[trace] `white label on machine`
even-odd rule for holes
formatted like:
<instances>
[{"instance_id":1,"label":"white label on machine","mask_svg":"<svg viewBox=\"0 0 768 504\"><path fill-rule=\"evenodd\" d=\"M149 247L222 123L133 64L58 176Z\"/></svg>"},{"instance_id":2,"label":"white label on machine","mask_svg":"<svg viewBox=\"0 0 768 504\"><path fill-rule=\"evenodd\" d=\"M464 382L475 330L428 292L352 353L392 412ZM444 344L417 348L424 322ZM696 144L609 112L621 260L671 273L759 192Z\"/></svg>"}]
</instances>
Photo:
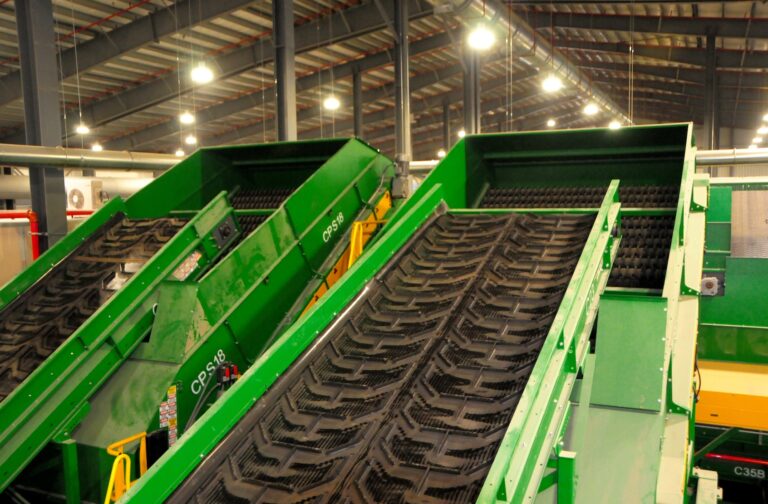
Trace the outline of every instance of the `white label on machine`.
<instances>
[{"instance_id":1,"label":"white label on machine","mask_svg":"<svg viewBox=\"0 0 768 504\"><path fill-rule=\"evenodd\" d=\"M323 241L327 243L331 238L334 234L340 230L344 221L344 216L342 212L339 212L337 216L333 219L326 229L323 232L322 237Z\"/></svg>"}]
</instances>

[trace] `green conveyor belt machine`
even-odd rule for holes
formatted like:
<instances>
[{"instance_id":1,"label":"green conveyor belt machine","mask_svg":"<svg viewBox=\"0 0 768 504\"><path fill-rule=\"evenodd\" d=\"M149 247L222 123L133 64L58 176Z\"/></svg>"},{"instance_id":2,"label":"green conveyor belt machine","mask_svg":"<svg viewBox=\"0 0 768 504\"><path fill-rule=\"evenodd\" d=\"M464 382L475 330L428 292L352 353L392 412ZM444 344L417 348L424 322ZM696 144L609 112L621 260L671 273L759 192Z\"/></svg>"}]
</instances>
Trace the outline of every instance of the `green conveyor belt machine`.
<instances>
[{"instance_id":1,"label":"green conveyor belt machine","mask_svg":"<svg viewBox=\"0 0 768 504\"><path fill-rule=\"evenodd\" d=\"M128 199L114 198L0 291L0 492L33 500L103 501L114 458L105 448L122 439L146 433L148 464L170 447L301 313L347 245L351 224L367 216L389 189L393 173L392 162L365 143L352 139L204 148L193 154ZM124 448L134 459L133 478L141 473L136 442Z\"/></svg>"},{"instance_id":2,"label":"green conveyor belt machine","mask_svg":"<svg viewBox=\"0 0 768 504\"><path fill-rule=\"evenodd\" d=\"M358 262L299 322L293 324L254 364L128 492L128 501L215 502L638 502L684 502L692 471L693 374L708 178L695 176L691 125L679 125L468 136L457 144L396 213Z\"/></svg>"}]
</instances>

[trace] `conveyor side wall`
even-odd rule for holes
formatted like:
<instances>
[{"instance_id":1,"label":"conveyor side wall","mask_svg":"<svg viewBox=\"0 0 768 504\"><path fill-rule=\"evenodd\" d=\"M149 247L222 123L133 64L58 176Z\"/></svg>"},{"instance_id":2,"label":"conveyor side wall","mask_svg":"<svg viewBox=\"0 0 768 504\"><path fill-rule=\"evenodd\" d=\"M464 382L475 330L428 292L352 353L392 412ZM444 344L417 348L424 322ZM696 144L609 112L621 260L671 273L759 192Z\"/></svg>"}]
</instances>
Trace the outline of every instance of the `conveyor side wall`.
<instances>
[{"instance_id":1,"label":"conveyor side wall","mask_svg":"<svg viewBox=\"0 0 768 504\"><path fill-rule=\"evenodd\" d=\"M294 324L266 351L230 390L226 397L214 404L187 433L184 439L174 447L140 479L127 495L128 501L143 502L148 498L165 499L196 466L201 457L213 450L217 444L268 388L291 364L312 341L336 318L364 287L435 210L444 201L442 187L438 185L430 190L420 200L413 203L388 230L329 292L317 302L299 324Z\"/></svg>"}]
</instances>

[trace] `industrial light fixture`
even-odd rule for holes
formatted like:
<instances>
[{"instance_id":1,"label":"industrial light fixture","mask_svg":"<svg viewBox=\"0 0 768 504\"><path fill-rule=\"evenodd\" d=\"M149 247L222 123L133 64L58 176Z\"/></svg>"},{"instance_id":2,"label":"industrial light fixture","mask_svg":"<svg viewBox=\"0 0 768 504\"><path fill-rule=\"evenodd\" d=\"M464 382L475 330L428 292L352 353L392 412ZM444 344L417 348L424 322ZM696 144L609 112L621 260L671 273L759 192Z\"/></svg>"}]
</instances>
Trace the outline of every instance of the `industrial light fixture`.
<instances>
[{"instance_id":1,"label":"industrial light fixture","mask_svg":"<svg viewBox=\"0 0 768 504\"><path fill-rule=\"evenodd\" d=\"M94 152L99 152L103 151L103 148L98 142L93 144L92 143L91 150Z\"/></svg>"},{"instance_id":2,"label":"industrial light fixture","mask_svg":"<svg viewBox=\"0 0 768 504\"><path fill-rule=\"evenodd\" d=\"M768 127L766 126L761 126L761 127L757 129L758 136L759 135L764 135L768 134Z\"/></svg>"},{"instance_id":3,"label":"industrial light fixture","mask_svg":"<svg viewBox=\"0 0 768 504\"><path fill-rule=\"evenodd\" d=\"M333 111L339 109L341 104L339 99L335 95L327 96L323 102L323 107L327 110Z\"/></svg>"},{"instance_id":4,"label":"industrial light fixture","mask_svg":"<svg viewBox=\"0 0 768 504\"><path fill-rule=\"evenodd\" d=\"M213 72L204 62L200 62L197 66L193 68L190 75L193 82L200 84L206 84L212 81L214 77Z\"/></svg>"},{"instance_id":5,"label":"industrial light fixture","mask_svg":"<svg viewBox=\"0 0 768 504\"><path fill-rule=\"evenodd\" d=\"M750 144L752 145L749 145L748 149L753 150L758 148L759 147L755 144Z\"/></svg>"},{"instance_id":6,"label":"industrial light fixture","mask_svg":"<svg viewBox=\"0 0 768 504\"><path fill-rule=\"evenodd\" d=\"M610 122L608 127L615 130L621 128L621 124L618 120L614 120Z\"/></svg>"},{"instance_id":7,"label":"industrial light fixture","mask_svg":"<svg viewBox=\"0 0 768 504\"><path fill-rule=\"evenodd\" d=\"M195 116L189 112L185 111L179 115L179 120L181 124L193 124L195 121Z\"/></svg>"},{"instance_id":8,"label":"industrial light fixture","mask_svg":"<svg viewBox=\"0 0 768 504\"><path fill-rule=\"evenodd\" d=\"M76 126L75 132L78 134L82 135L86 135L90 133L90 128L86 125L83 123L81 123Z\"/></svg>"},{"instance_id":9,"label":"industrial light fixture","mask_svg":"<svg viewBox=\"0 0 768 504\"><path fill-rule=\"evenodd\" d=\"M599 109L597 105L593 102L589 102L583 109L583 113L588 116L592 116L598 113Z\"/></svg>"},{"instance_id":10,"label":"industrial light fixture","mask_svg":"<svg viewBox=\"0 0 768 504\"><path fill-rule=\"evenodd\" d=\"M552 128L556 126L556 124L557 124L555 119L550 118L546 123L547 127Z\"/></svg>"},{"instance_id":11,"label":"industrial light fixture","mask_svg":"<svg viewBox=\"0 0 768 504\"><path fill-rule=\"evenodd\" d=\"M768 113L766 114L762 117L762 119L764 122L768 122Z\"/></svg>"},{"instance_id":12,"label":"industrial light fixture","mask_svg":"<svg viewBox=\"0 0 768 504\"><path fill-rule=\"evenodd\" d=\"M561 79L553 74L549 74L542 82L542 88L545 92L549 93L553 93L559 91L563 88L563 83Z\"/></svg>"},{"instance_id":13,"label":"industrial light fixture","mask_svg":"<svg viewBox=\"0 0 768 504\"><path fill-rule=\"evenodd\" d=\"M466 135L466 131L463 129L462 129L458 131L458 137L460 138L464 138Z\"/></svg>"},{"instance_id":14,"label":"industrial light fixture","mask_svg":"<svg viewBox=\"0 0 768 504\"><path fill-rule=\"evenodd\" d=\"M185 139L185 143L188 145L193 145L197 144L197 139L194 135L190 134Z\"/></svg>"},{"instance_id":15,"label":"industrial light fixture","mask_svg":"<svg viewBox=\"0 0 768 504\"><path fill-rule=\"evenodd\" d=\"M175 155L178 157L183 157L185 154L184 150L182 148L178 148L175 152Z\"/></svg>"},{"instance_id":16,"label":"industrial light fixture","mask_svg":"<svg viewBox=\"0 0 768 504\"><path fill-rule=\"evenodd\" d=\"M752 143L755 144L759 144L763 142L763 138L759 136L757 136L753 138Z\"/></svg>"},{"instance_id":17,"label":"industrial light fixture","mask_svg":"<svg viewBox=\"0 0 768 504\"><path fill-rule=\"evenodd\" d=\"M437 152L437 157L440 158L444 158L446 155L446 151L443 149L439 149Z\"/></svg>"},{"instance_id":18,"label":"industrial light fixture","mask_svg":"<svg viewBox=\"0 0 768 504\"><path fill-rule=\"evenodd\" d=\"M495 44L496 37L493 31L488 28L485 24L478 24L469 34L467 38L467 42L470 48L482 51L490 49Z\"/></svg>"}]
</instances>

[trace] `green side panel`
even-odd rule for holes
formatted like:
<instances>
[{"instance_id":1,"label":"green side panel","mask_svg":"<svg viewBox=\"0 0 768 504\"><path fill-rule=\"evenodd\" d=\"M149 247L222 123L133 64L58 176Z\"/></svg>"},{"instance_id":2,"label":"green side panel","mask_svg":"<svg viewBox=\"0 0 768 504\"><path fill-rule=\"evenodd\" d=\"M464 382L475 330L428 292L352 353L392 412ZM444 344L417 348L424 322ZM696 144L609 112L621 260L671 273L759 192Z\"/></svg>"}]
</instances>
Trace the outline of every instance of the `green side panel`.
<instances>
[{"instance_id":1,"label":"green side panel","mask_svg":"<svg viewBox=\"0 0 768 504\"><path fill-rule=\"evenodd\" d=\"M157 411L159 403L158 398L162 398L167 388L167 384L173 377L178 369L178 365L160 362L146 363L134 360L127 360L106 384L96 399L90 402L89 417L100 419L96 422L83 422L73 434L73 438L80 444L94 447L103 451L110 444L143 431L147 427L146 417Z\"/></svg>"},{"instance_id":2,"label":"green side panel","mask_svg":"<svg viewBox=\"0 0 768 504\"><path fill-rule=\"evenodd\" d=\"M701 297L700 329L699 333L698 356L705 359L762 364L768 361L768 310L760 309L768 295L768 282L764 281L768 276L768 260L757 258L739 258L727 257L725 261L726 275L725 296Z\"/></svg>"},{"instance_id":3,"label":"green side panel","mask_svg":"<svg viewBox=\"0 0 768 504\"><path fill-rule=\"evenodd\" d=\"M664 431L664 415L649 412L596 406L589 406L589 422L574 433L572 437L583 438L582 450L577 453L577 462L589 477L577 477L577 504L607 504L624 503L653 504L657 502L655 492L661 457L660 446ZM573 414L577 416L586 405L577 405Z\"/></svg>"},{"instance_id":4,"label":"green side panel","mask_svg":"<svg viewBox=\"0 0 768 504\"><path fill-rule=\"evenodd\" d=\"M708 222L706 225L706 249L708 253L716 252L720 251L729 253L731 244L731 222Z\"/></svg>"},{"instance_id":5,"label":"green side panel","mask_svg":"<svg viewBox=\"0 0 768 504\"><path fill-rule=\"evenodd\" d=\"M763 305L768 297L768 268L768 260L757 258L739 258L727 257L726 262L727 277L726 277L725 296L702 297L700 323L705 324L722 324L731 325L768 327L768 310L758 308Z\"/></svg>"},{"instance_id":6,"label":"green side panel","mask_svg":"<svg viewBox=\"0 0 768 504\"><path fill-rule=\"evenodd\" d=\"M125 212L125 203L119 196L111 200L82 223L70 232L45 252L35 261L0 289L0 309L13 300L39 280L55 265L67 256L92 234L119 212Z\"/></svg>"},{"instance_id":7,"label":"green side panel","mask_svg":"<svg viewBox=\"0 0 768 504\"><path fill-rule=\"evenodd\" d=\"M197 324L201 324L206 327L199 312L197 296L198 292L198 284L194 282L165 281L158 289L158 304L151 331L130 358L175 363L180 362L187 348L189 336L193 338L199 333L199 329L189 334L190 325L197 329Z\"/></svg>"},{"instance_id":8,"label":"green side panel","mask_svg":"<svg viewBox=\"0 0 768 504\"><path fill-rule=\"evenodd\" d=\"M768 328L760 327L746 327L719 325L701 324L699 328L698 347L698 356L702 359L737 362L756 364L766 364L768 360Z\"/></svg>"},{"instance_id":9,"label":"green side panel","mask_svg":"<svg viewBox=\"0 0 768 504\"><path fill-rule=\"evenodd\" d=\"M660 366L664 364L667 315L667 299L661 298L604 294L601 300L598 321L594 386L591 398L592 404L617 407L659 411L661 407L661 399L665 382L663 370Z\"/></svg>"},{"instance_id":10,"label":"green side panel","mask_svg":"<svg viewBox=\"0 0 768 504\"><path fill-rule=\"evenodd\" d=\"M728 186L720 186L713 184L710 188L710 197L709 206L707 210L707 222L730 222L732 213L732 188Z\"/></svg>"}]
</instances>

